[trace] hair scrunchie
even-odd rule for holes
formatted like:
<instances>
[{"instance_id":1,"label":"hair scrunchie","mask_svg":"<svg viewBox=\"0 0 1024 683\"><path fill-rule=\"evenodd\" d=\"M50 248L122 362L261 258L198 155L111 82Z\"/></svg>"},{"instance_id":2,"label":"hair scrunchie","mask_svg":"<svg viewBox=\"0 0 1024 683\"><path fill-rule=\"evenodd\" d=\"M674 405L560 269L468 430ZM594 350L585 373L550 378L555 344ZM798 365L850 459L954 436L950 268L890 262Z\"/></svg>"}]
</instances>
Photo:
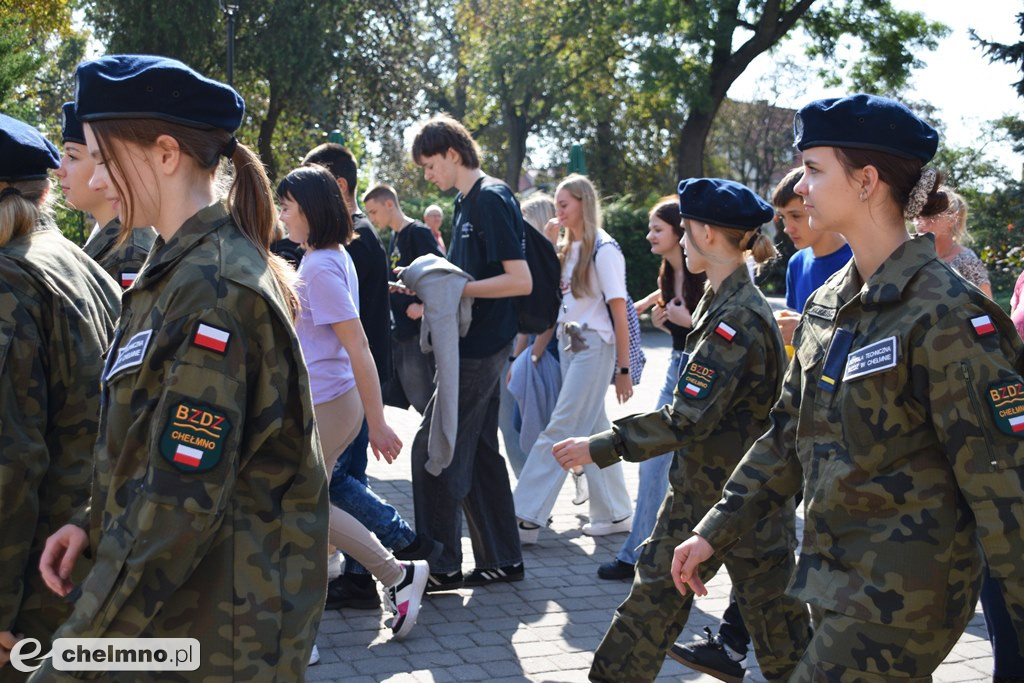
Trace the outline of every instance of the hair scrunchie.
<instances>
[{"instance_id":1,"label":"hair scrunchie","mask_svg":"<svg viewBox=\"0 0 1024 683\"><path fill-rule=\"evenodd\" d=\"M937 173L934 169L928 168L924 168L921 173L920 177L911 191L907 204L904 210L904 216L906 220L912 220L920 215L927 201L929 195L934 188L937 177Z\"/></svg>"},{"instance_id":2,"label":"hair scrunchie","mask_svg":"<svg viewBox=\"0 0 1024 683\"><path fill-rule=\"evenodd\" d=\"M233 135L226 144L224 148L221 153L225 157L230 160L233 156L237 148L238 144L238 140Z\"/></svg>"},{"instance_id":3,"label":"hair scrunchie","mask_svg":"<svg viewBox=\"0 0 1024 683\"><path fill-rule=\"evenodd\" d=\"M22 192L18 188L11 186L9 186L0 191L0 202L10 196L23 196Z\"/></svg>"},{"instance_id":4,"label":"hair scrunchie","mask_svg":"<svg viewBox=\"0 0 1024 683\"><path fill-rule=\"evenodd\" d=\"M754 230L750 236L746 241L745 245L743 248L744 251L748 251L752 250L755 244L757 239L761 233L761 228L759 227L754 229Z\"/></svg>"}]
</instances>

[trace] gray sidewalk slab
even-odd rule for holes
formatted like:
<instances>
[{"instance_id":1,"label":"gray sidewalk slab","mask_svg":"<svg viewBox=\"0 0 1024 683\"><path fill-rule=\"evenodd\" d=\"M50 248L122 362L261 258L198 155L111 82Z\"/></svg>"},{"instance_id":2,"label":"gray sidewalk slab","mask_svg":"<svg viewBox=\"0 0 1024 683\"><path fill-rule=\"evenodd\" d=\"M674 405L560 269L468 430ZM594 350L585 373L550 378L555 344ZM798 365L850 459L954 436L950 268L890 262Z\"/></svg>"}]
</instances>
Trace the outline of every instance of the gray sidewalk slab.
<instances>
[{"instance_id":1,"label":"gray sidewalk slab","mask_svg":"<svg viewBox=\"0 0 1024 683\"><path fill-rule=\"evenodd\" d=\"M628 594L629 583L602 581L595 576L597 566L611 558L625 538L622 534L594 539L582 534L588 506L572 506L572 484L567 482L554 509L552 528L541 533L538 545L525 547L526 579L519 583L462 590L426 597L417 625L404 642L392 642L385 622L389 615L382 611L332 610L325 613L317 641L322 663L309 669L308 681L378 682L517 681L571 682L586 681L592 656L617 606ZM391 465L372 460L368 469L374 489L411 521L412 513L409 449L420 420L416 412L387 408L387 419L405 443L400 458ZM990 681L992 658L980 607L973 621L933 678L940 682ZM654 409L669 360L671 342L666 334L648 331L643 335L648 361L643 380L628 403L620 407L610 391L606 404L610 418ZM681 639L701 640L704 626L715 627L728 602L731 582L723 570L709 585L709 595L697 600ZM715 681L667 659L658 681ZM637 465L625 464L627 487L636 494ZM746 681L764 681L751 655ZM467 535L463 544L466 571L472 568L472 554Z\"/></svg>"}]
</instances>

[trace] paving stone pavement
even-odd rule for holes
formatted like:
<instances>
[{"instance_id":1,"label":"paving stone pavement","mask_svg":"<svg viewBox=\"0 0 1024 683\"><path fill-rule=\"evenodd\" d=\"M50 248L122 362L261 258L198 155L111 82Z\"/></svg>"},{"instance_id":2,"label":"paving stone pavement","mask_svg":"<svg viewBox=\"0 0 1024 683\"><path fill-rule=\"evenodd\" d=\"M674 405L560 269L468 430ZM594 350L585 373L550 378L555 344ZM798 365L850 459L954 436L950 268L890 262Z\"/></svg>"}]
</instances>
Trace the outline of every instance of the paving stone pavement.
<instances>
[{"instance_id":1,"label":"paving stone pavement","mask_svg":"<svg viewBox=\"0 0 1024 683\"><path fill-rule=\"evenodd\" d=\"M308 670L308 681L380 682L515 681L569 682L586 681L592 655L616 607L627 596L629 583L602 581L595 576L597 566L613 557L625 536L621 534L594 539L583 535L580 528L587 520L587 506L572 506L573 488L568 480L554 509L552 529L542 531L538 545L524 547L526 578L520 583L461 590L425 597L418 623L404 642L392 642L385 623L390 614L381 611L329 610L323 618L317 641L322 662ZM371 460L369 472L374 489L411 521L412 513L409 450L420 419L416 412L387 408L387 420L406 444L398 460L391 465ZM980 606L973 621L933 677L938 682L986 681L991 679L992 657ZM663 332L645 331L644 346L648 359L643 380L628 403L620 407L610 391L606 404L610 418L654 409L669 360L670 340ZM727 604L731 584L724 570L708 585L709 595L697 600L681 639L701 640L704 626L714 627ZM711 677L690 670L667 658L658 681L715 681ZM637 465L626 463L626 482L635 496ZM752 655L745 681L763 681ZM472 550L464 534L464 572L472 569Z\"/></svg>"}]
</instances>

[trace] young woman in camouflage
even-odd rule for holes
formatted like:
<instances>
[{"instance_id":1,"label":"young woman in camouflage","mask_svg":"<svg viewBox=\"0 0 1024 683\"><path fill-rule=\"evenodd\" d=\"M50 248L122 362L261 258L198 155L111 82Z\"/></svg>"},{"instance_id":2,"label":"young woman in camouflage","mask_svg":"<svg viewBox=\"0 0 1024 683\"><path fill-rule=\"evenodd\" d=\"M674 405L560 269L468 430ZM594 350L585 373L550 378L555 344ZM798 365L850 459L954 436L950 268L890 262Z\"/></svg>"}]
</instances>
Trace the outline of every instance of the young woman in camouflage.
<instances>
[{"instance_id":1,"label":"young woman in camouflage","mask_svg":"<svg viewBox=\"0 0 1024 683\"><path fill-rule=\"evenodd\" d=\"M0 518L3 524L3 540L0 549L0 681L25 679L7 662L9 650L21 636L39 640L42 654L50 651L50 636L70 615L72 606L46 589L37 571L38 559L47 537L70 520L75 510L86 502L92 470L91 450L96 437L102 355L111 340L120 305L120 291L111 278L62 235L53 222L48 169L57 168L57 150L30 125L0 114Z\"/></svg>"},{"instance_id":2,"label":"young woman in camouflage","mask_svg":"<svg viewBox=\"0 0 1024 683\"><path fill-rule=\"evenodd\" d=\"M197 637L202 650L198 670L175 672L176 681L303 681L326 591L327 498L324 465L316 435L308 379L293 325L297 299L284 275L288 266L267 252L275 218L271 190L258 158L231 135L242 119L244 104L233 88L204 78L176 60L148 56L112 55L81 64L76 73L76 111L83 122L90 155L98 162L91 183L115 202L125 225L152 224L159 236L144 270L124 295L122 315L103 371L96 472L88 518L64 527L48 540L40 568L48 585L63 596L71 593L70 566L89 547L96 563L80 587L73 614L54 637ZM235 175L226 202L218 199L216 176L221 155L229 158ZM34 676L41 681L61 680L49 659Z\"/></svg>"},{"instance_id":3,"label":"young woman in camouflage","mask_svg":"<svg viewBox=\"0 0 1024 683\"><path fill-rule=\"evenodd\" d=\"M776 256L773 244L759 229L774 217L773 207L745 187L732 181L702 178L683 181L678 188L686 263L691 272L706 273L709 287L692 313L692 331L687 337L683 367L671 404L655 412L619 419L611 430L586 438L572 438L555 444L552 453L563 468L594 462L601 466L625 460L638 462L675 450L669 476L671 486L653 530L639 554L631 593L618 609L594 656L590 680L620 683L655 680L668 649L681 632L692 605L692 597L678 594L669 571L675 546L690 535L694 525L720 497L724 483L742 455L768 425L768 416L780 389L785 362L781 336L767 301L750 279L744 256L749 252L759 264ZM797 662L810 633L805 606L784 592L794 567L795 520L792 502L762 519L737 542L734 554L724 558L763 673L771 680L785 680ZM720 567L721 559L708 566L708 577Z\"/></svg>"},{"instance_id":4,"label":"young woman in camouflage","mask_svg":"<svg viewBox=\"0 0 1024 683\"><path fill-rule=\"evenodd\" d=\"M62 125L63 153L60 166L55 172L61 186L66 203L73 208L91 215L96 221L96 225L83 248L86 254L92 258L124 288L128 288L138 276L157 236L151 227L138 227L128 231L123 231L116 211L102 191L88 186L96 163L89 155L82 126L74 112L74 102L68 102L62 106Z\"/></svg>"},{"instance_id":5,"label":"young woman in camouflage","mask_svg":"<svg viewBox=\"0 0 1024 683\"><path fill-rule=\"evenodd\" d=\"M672 574L680 591L706 592L697 566L718 551L728 560L731 543L757 520L786 504L802 488L805 507L804 539L791 592L812 605L816 632L792 678L796 681L928 681L974 615L984 552L991 574L1003 592L1019 638L1024 636L1024 502L1024 387L1020 374L1022 345L1008 317L991 300L966 283L937 256L932 236L909 237L905 221L941 213L948 205L937 174L924 166L936 152L936 131L895 101L864 95L813 102L796 114L796 141L803 154L804 178L797 186L814 229L840 231L851 246L855 258L810 296L795 335L796 352L768 431L747 453L725 486L724 497L675 551Z\"/></svg>"}]
</instances>

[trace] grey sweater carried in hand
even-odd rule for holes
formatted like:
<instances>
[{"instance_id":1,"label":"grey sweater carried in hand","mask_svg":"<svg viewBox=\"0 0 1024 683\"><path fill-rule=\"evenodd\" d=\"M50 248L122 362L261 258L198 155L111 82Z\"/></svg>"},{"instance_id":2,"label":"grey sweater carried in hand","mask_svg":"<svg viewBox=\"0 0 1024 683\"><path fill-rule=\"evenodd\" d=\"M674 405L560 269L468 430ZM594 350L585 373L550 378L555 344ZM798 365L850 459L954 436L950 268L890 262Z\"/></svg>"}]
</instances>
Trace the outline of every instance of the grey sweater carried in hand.
<instances>
[{"instance_id":1,"label":"grey sweater carried in hand","mask_svg":"<svg viewBox=\"0 0 1024 683\"><path fill-rule=\"evenodd\" d=\"M424 354L433 350L436 367L436 388L428 441L428 459L424 469L436 477L452 462L458 422L459 372L459 338L465 336L470 326L473 298L462 298L463 287L474 278L446 259L432 254L426 254L414 260L401 274L403 284L416 292L424 307L420 333L420 345Z\"/></svg>"}]
</instances>

